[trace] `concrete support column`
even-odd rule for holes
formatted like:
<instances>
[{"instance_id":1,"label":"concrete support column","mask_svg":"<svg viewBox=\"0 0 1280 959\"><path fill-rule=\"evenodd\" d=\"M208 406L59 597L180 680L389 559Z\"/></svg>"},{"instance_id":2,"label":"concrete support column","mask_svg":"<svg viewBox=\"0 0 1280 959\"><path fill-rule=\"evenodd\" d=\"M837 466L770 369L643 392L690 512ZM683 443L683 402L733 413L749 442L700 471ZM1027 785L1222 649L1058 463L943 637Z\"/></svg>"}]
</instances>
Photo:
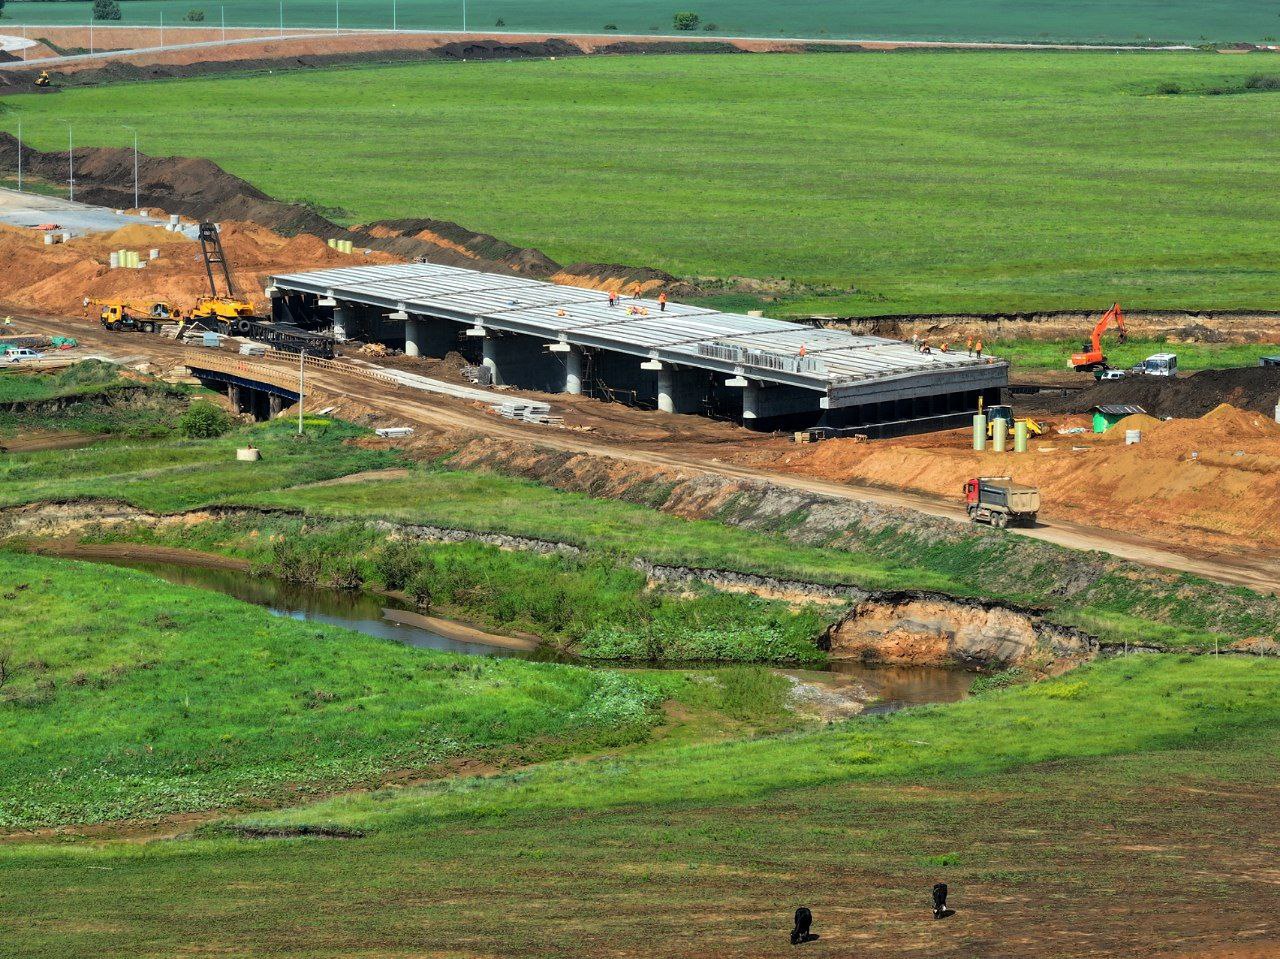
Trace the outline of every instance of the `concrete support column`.
<instances>
[{"instance_id":1,"label":"concrete support column","mask_svg":"<svg viewBox=\"0 0 1280 959\"><path fill-rule=\"evenodd\" d=\"M422 323L418 320L410 318L405 321L405 356L416 357L421 356L422 336Z\"/></svg>"},{"instance_id":2,"label":"concrete support column","mask_svg":"<svg viewBox=\"0 0 1280 959\"><path fill-rule=\"evenodd\" d=\"M284 409L284 398L277 394L273 393L269 395L269 404L270 418L274 419L280 415Z\"/></svg>"},{"instance_id":3,"label":"concrete support column","mask_svg":"<svg viewBox=\"0 0 1280 959\"><path fill-rule=\"evenodd\" d=\"M668 365L664 364L658 372L657 399L658 410L665 413L676 413L676 407L674 395L674 370Z\"/></svg>"},{"instance_id":4,"label":"concrete support column","mask_svg":"<svg viewBox=\"0 0 1280 959\"><path fill-rule=\"evenodd\" d=\"M348 305L340 304L333 309L333 335L339 342L347 340L353 319L353 311Z\"/></svg>"},{"instance_id":5,"label":"concrete support column","mask_svg":"<svg viewBox=\"0 0 1280 959\"><path fill-rule=\"evenodd\" d=\"M228 395L233 412L239 413L243 411L243 401L241 388L233 384L228 387Z\"/></svg>"},{"instance_id":6,"label":"concrete support column","mask_svg":"<svg viewBox=\"0 0 1280 959\"><path fill-rule=\"evenodd\" d=\"M490 369L491 375L491 383L496 386L505 385L500 373L498 359L498 349L496 341L492 336L485 336L482 340L482 365Z\"/></svg>"},{"instance_id":7,"label":"concrete support column","mask_svg":"<svg viewBox=\"0 0 1280 959\"><path fill-rule=\"evenodd\" d=\"M572 395L580 395L583 390L583 355L581 350L575 347L571 347L564 355L566 367L565 392Z\"/></svg>"},{"instance_id":8,"label":"concrete support column","mask_svg":"<svg viewBox=\"0 0 1280 959\"><path fill-rule=\"evenodd\" d=\"M755 420L759 419L759 412L760 390L759 383L749 379L743 389L743 417L744 425L753 426Z\"/></svg>"}]
</instances>

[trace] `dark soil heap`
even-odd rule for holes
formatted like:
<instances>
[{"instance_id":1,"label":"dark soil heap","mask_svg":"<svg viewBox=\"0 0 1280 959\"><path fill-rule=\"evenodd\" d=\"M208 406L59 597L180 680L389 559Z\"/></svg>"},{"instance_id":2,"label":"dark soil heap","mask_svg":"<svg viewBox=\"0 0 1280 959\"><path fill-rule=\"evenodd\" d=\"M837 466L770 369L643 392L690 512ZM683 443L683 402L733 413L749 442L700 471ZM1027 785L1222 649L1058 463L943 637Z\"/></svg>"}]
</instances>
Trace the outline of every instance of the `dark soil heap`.
<instances>
[{"instance_id":1,"label":"dark soil heap","mask_svg":"<svg viewBox=\"0 0 1280 959\"><path fill-rule=\"evenodd\" d=\"M436 263L607 287L642 282L647 292L663 289L677 296L698 292L694 288L659 270L608 264L580 264L565 268L536 249L517 247L491 235L474 232L453 222L429 219L394 219L349 228L338 225L306 205L279 201L205 158L139 156L140 202L144 208L158 208L194 219L253 222L286 236L305 234L349 240L357 247L373 249L409 259L421 257ZM78 200L111 208L131 208L134 201L134 153L128 148L79 148L74 151ZM67 152L42 152L23 147L23 166L28 173L57 182L65 175ZM18 143L12 135L0 131L0 172L16 171Z\"/></svg>"},{"instance_id":2,"label":"dark soil heap","mask_svg":"<svg viewBox=\"0 0 1280 959\"><path fill-rule=\"evenodd\" d=\"M1272 416L1280 397L1280 367L1248 367L1234 369L1208 370L1190 375L1171 378L1138 375L1098 383L1092 387L1044 404L1050 412L1069 413L1085 413L1095 405L1130 404L1139 406L1155 417L1198 418L1223 404Z\"/></svg>"}]
</instances>

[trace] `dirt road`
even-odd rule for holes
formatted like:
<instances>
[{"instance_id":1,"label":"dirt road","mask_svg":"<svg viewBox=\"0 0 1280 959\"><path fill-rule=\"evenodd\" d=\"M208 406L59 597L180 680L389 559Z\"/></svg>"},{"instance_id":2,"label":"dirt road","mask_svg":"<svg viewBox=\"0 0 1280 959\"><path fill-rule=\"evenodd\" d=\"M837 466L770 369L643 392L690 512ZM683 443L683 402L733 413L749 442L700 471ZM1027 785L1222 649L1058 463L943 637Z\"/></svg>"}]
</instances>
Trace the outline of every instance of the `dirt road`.
<instances>
[{"instance_id":1,"label":"dirt road","mask_svg":"<svg viewBox=\"0 0 1280 959\"><path fill-rule=\"evenodd\" d=\"M568 452L601 456L685 471L700 471L737 479L758 481L839 498L907 509L966 523L964 509L956 502L890 489L853 486L812 477L738 465L720 460L726 444L764 443L763 437L728 425L699 423L696 437L683 439L674 433L659 440L652 430L637 430L637 438L623 439L516 423L499 418L464 401L411 389L376 385L358 375L317 371L307 374L312 389L323 394L325 406L337 401L384 411L399 424L415 426L429 432L473 431ZM1258 553L1225 554L1184 548L1177 551L1141 535L1099 528L1054 518L1031 529L1008 530L1012 533L1075 549L1100 551L1139 564L1195 574L1224 583L1243 586L1265 592L1280 592L1280 558ZM141 334L109 334L84 319L23 317L23 327L51 334L72 332L88 348L135 361L142 355L167 365L180 362L185 350L175 342Z\"/></svg>"}]
</instances>

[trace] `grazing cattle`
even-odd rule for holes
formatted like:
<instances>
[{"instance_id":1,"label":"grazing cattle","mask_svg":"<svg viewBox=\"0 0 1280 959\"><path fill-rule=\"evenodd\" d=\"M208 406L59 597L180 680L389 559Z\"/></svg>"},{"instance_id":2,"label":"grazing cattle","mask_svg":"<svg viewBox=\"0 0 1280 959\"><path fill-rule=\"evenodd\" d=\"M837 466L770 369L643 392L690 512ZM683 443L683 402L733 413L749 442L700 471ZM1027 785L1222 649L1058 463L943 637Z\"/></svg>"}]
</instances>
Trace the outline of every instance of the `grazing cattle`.
<instances>
[{"instance_id":1,"label":"grazing cattle","mask_svg":"<svg viewBox=\"0 0 1280 959\"><path fill-rule=\"evenodd\" d=\"M946 904L948 888L946 883L936 883L932 888L933 910L935 918L942 918L946 910Z\"/></svg>"},{"instance_id":2,"label":"grazing cattle","mask_svg":"<svg viewBox=\"0 0 1280 959\"><path fill-rule=\"evenodd\" d=\"M816 937L811 934L812 915L811 910L805 907L800 907L795 911L794 920L794 925L791 935L791 944L795 945L807 942Z\"/></svg>"}]
</instances>

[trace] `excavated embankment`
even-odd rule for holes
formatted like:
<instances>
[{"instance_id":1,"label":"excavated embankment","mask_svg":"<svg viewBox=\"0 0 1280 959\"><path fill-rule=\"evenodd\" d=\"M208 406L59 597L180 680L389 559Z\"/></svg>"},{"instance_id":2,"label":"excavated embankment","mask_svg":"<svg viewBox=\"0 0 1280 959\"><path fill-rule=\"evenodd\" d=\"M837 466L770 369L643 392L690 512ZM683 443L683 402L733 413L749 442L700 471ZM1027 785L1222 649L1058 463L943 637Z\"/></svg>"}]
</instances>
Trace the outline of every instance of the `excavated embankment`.
<instances>
[{"instance_id":1,"label":"excavated embankment","mask_svg":"<svg viewBox=\"0 0 1280 959\"><path fill-rule=\"evenodd\" d=\"M820 646L838 658L856 658L864 662L925 665L956 665L973 668L1015 665L1045 667L1062 660L1077 661L1091 657L1097 651L1097 639L1084 632L1048 622L1041 611L987 601L920 592L877 593L860 602L822 635Z\"/></svg>"},{"instance_id":2,"label":"excavated embankment","mask_svg":"<svg viewBox=\"0 0 1280 959\"><path fill-rule=\"evenodd\" d=\"M934 341L962 342L968 338L981 338L989 342L1014 339L1043 340L1078 340L1094 326L1100 314L1077 311L1042 311L974 314L892 315L823 320L825 325L861 333L908 339L915 335ZM1280 311L1264 310L1143 310L1124 313L1130 336L1176 343L1274 343L1280 334Z\"/></svg>"},{"instance_id":3,"label":"excavated embankment","mask_svg":"<svg viewBox=\"0 0 1280 959\"><path fill-rule=\"evenodd\" d=\"M202 220L251 222L288 237L304 234L350 240L356 247L375 250L405 259L428 257L431 262L605 288L632 289L638 282L645 291L662 289L673 295L694 295L699 291L663 271L620 265L580 263L565 267L536 249L517 247L489 234L474 232L453 222L424 218L400 218L347 228L333 222L307 205L279 201L207 159L186 157L155 157L142 154L137 158L140 206ZM78 200L111 208L134 207L134 155L132 150L108 148L77 148L74 152ZM22 147L23 166L28 175L58 180L64 176L68 161L67 152L43 152ZM18 143L13 135L0 131L0 173L17 171Z\"/></svg>"}]
</instances>

